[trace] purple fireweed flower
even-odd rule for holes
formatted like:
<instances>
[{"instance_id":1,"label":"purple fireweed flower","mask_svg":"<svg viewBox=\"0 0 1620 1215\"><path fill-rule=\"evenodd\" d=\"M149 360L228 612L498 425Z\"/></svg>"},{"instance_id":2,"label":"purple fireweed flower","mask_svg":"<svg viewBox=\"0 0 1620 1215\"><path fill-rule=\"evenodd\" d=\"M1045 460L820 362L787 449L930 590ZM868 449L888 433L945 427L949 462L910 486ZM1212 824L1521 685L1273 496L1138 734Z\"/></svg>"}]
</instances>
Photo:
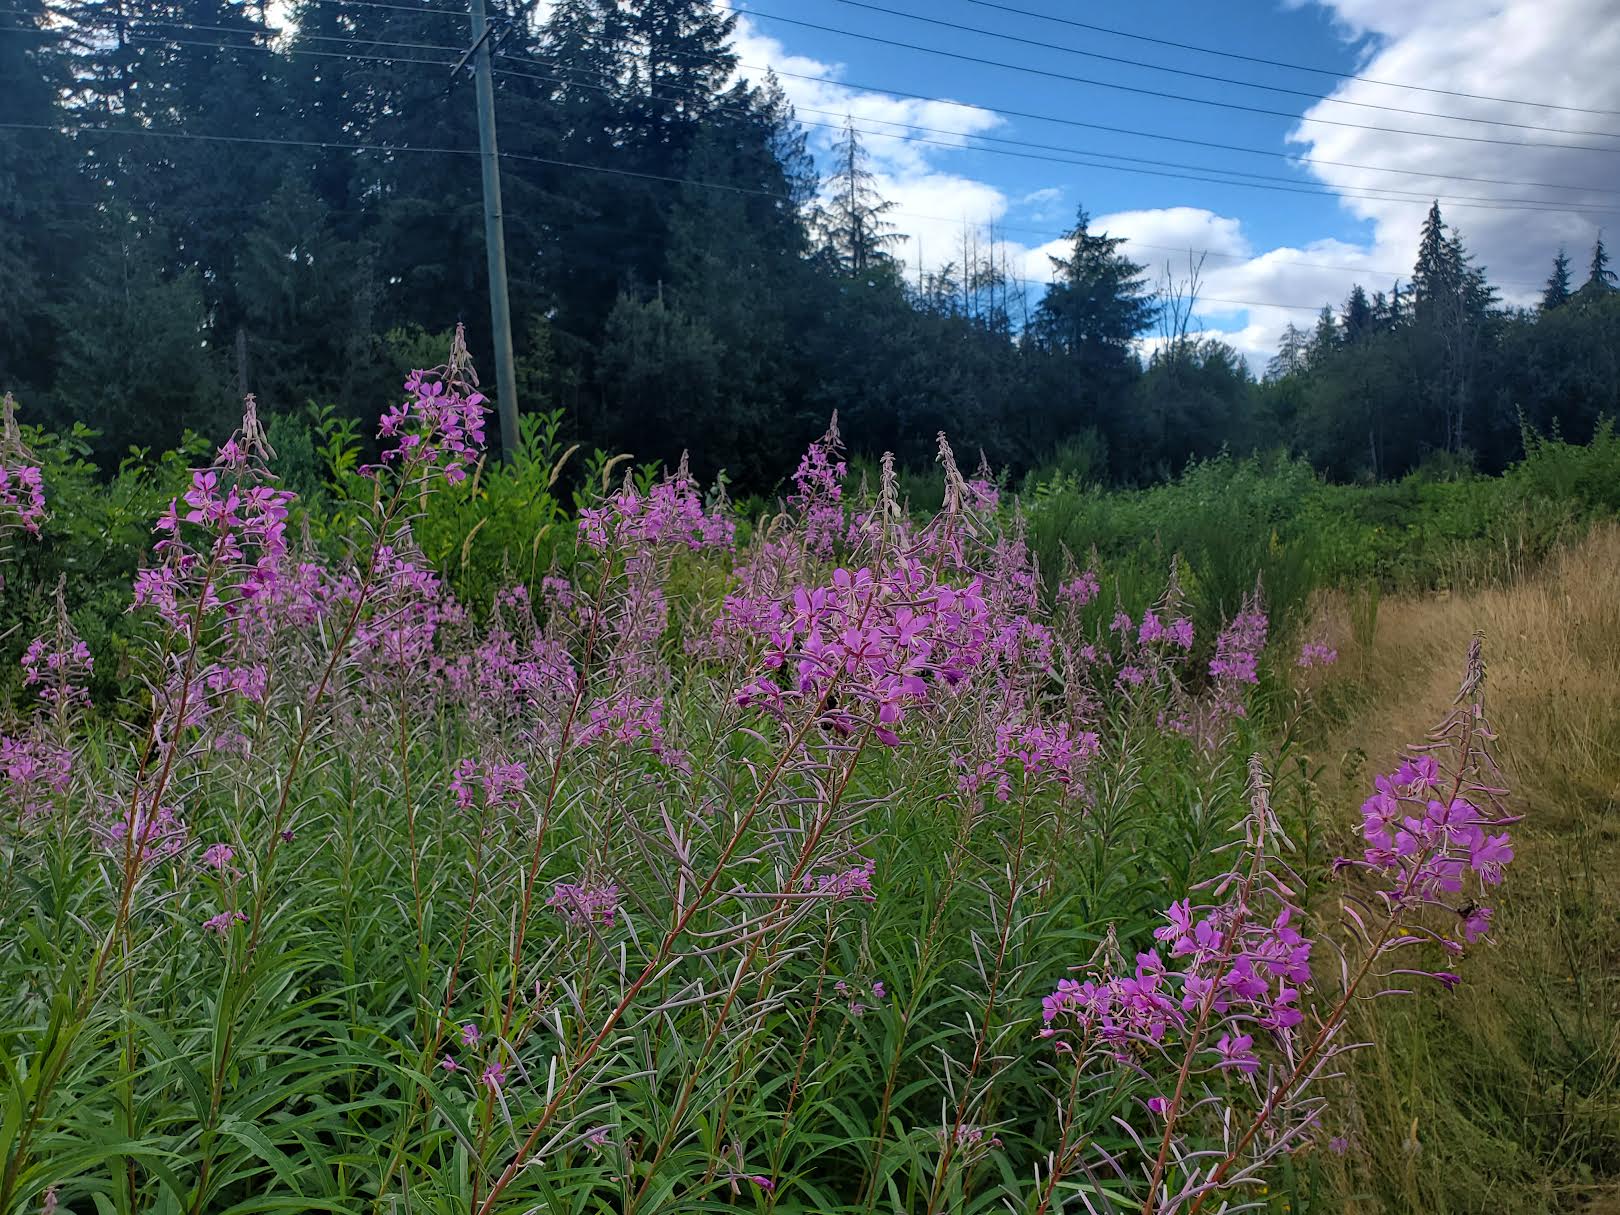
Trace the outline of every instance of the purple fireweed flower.
<instances>
[{"instance_id":1,"label":"purple fireweed flower","mask_svg":"<svg viewBox=\"0 0 1620 1215\"><path fill-rule=\"evenodd\" d=\"M1100 592L1100 583L1097 573L1092 570L1087 570L1060 585L1058 591L1058 599L1060 603L1077 608L1083 607L1093 601Z\"/></svg>"},{"instance_id":2,"label":"purple fireweed flower","mask_svg":"<svg viewBox=\"0 0 1620 1215\"><path fill-rule=\"evenodd\" d=\"M576 927L586 927L597 924L605 928L614 925L618 912L618 889L617 885L595 886L581 884L563 883L555 886L547 905L558 911L568 923Z\"/></svg>"},{"instance_id":3,"label":"purple fireweed flower","mask_svg":"<svg viewBox=\"0 0 1620 1215\"><path fill-rule=\"evenodd\" d=\"M855 864L834 874L807 875L804 880L804 887L839 902L854 897L870 902L877 901L871 880L875 873L875 861L857 856Z\"/></svg>"},{"instance_id":4,"label":"purple fireweed flower","mask_svg":"<svg viewBox=\"0 0 1620 1215\"><path fill-rule=\"evenodd\" d=\"M94 662L87 645L76 636L60 636L53 641L41 636L33 639L25 650L21 663L24 674L24 686L34 688L43 702L53 706L88 705L89 698L85 683L93 672Z\"/></svg>"},{"instance_id":5,"label":"purple fireweed flower","mask_svg":"<svg viewBox=\"0 0 1620 1215\"><path fill-rule=\"evenodd\" d=\"M248 922L245 914L239 911L226 911L218 914L206 920L202 926L206 931L210 931L222 939L228 935L230 928L235 924Z\"/></svg>"},{"instance_id":6,"label":"purple fireweed flower","mask_svg":"<svg viewBox=\"0 0 1620 1215\"><path fill-rule=\"evenodd\" d=\"M460 1066L454 1058L450 1055L446 1054L439 1063L440 1068L448 1072L455 1072L460 1070Z\"/></svg>"},{"instance_id":7,"label":"purple fireweed flower","mask_svg":"<svg viewBox=\"0 0 1620 1215\"><path fill-rule=\"evenodd\" d=\"M1233 684L1258 684L1257 664L1259 656L1265 645L1268 629L1268 618L1252 598L1217 636L1217 651L1209 666L1210 675L1218 681Z\"/></svg>"},{"instance_id":8,"label":"purple fireweed flower","mask_svg":"<svg viewBox=\"0 0 1620 1215\"><path fill-rule=\"evenodd\" d=\"M481 1039L481 1032L474 1023L466 1023L461 1027L460 1036L464 1046L470 1048L476 1046Z\"/></svg>"},{"instance_id":9,"label":"purple fireweed flower","mask_svg":"<svg viewBox=\"0 0 1620 1215\"><path fill-rule=\"evenodd\" d=\"M507 1069L505 1063L498 1061L493 1061L484 1068L480 1078L481 1082L490 1089L491 1093L499 1093L504 1087L507 1080Z\"/></svg>"},{"instance_id":10,"label":"purple fireweed flower","mask_svg":"<svg viewBox=\"0 0 1620 1215\"><path fill-rule=\"evenodd\" d=\"M394 440L394 445L383 452L384 463L396 462L407 473L438 469L450 485L466 480L468 466L480 460L485 444L486 397L477 391L478 381L466 346L463 326L457 325L448 362L437 369L413 371L403 385L409 399L386 410L379 422L379 438Z\"/></svg>"},{"instance_id":11,"label":"purple fireweed flower","mask_svg":"<svg viewBox=\"0 0 1620 1215\"><path fill-rule=\"evenodd\" d=\"M1323 642L1317 641L1307 641L1302 646L1296 665L1301 668L1333 665L1338 660L1338 654L1336 649Z\"/></svg>"},{"instance_id":12,"label":"purple fireweed flower","mask_svg":"<svg viewBox=\"0 0 1620 1215\"><path fill-rule=\"evenodd\" d=\"M20 527L31 536L38 537L46 512L41 469L33 456L24 445L15 418L15 401L8 391L0 401L0 537L10 527Z\"/></svg>"},{"instance_id":13,"label":"purple fireweed flower","mask_svg":"<svg viewBox=\"0 0 1620 1215\"><path fill-rule=\"evenodd\" d=\"M52 811L57 796L66 793L71 785L74 767L74 755L72 751L39 738L15 738L0 736L0 779L11 803L20 810L24 822Z\"/></svg>"},{"instance_id":14,"label":"purple fireweed flower","mask_svg":"<svg viewBox=\"0 0 1620 1215\"><path fill-rule=\"evenodd\" d=\"M202 857L202 861L205 866L222 874L233 871L232 866L235 856L234 849L231 845L224 843L217 843L205 848Z\"/></svg>"},{"instance_id":15,"label":"purple fireweed flower","mask_svg":"<svg viewBox=\"0 0 1620 1215\"><path fill-rule=\"evenodd\" d=\"M641 550L664 544L696 551L707 549L732 549L735 541L735 524L718 511L707 510L683 459L675 472L664 477L644 494L637 490L628 474L622 489L607 498L605 505L580 511L579 537L590 548L600 553L617 544Z\"/></svg>"},{"instance_id":16,"label":"purple fireweed flower","mask_svg":"<svg viewBox=\"0 0 1620 1215\"><path fill-rule=\"evenodd\" d=\"M517 805L518 795L524 789L527 779L526 765L522 761L509 763L492 759L483 761L461 760L452 773L450 789L459 807L465 811L474 804L477 791L482 790L485 805L491 809L510 809Z\"/></svg>"},{"instance_id":17,"label":"purple fireweed flower","mask_svg":"<svg viewBox=\"0 0 1620 1215\"><path fill-rule=\"evenodd\" d=\"M1252 1054L1253 1039L1251 1035L1243 1034L1233 1035L1224 1033L1214 1046L1221 1067L1233 1068L1246 1074L1252 1074L1258 1070L1260 1061Z\"/></svg>"},{"instance_id":18,"label":"purple fireweed flower","mask_svg":"<svg viewBox=\"0 0 1620 1215\"><path fill-rule=\"evenodd\" d=\"M97 834L103 848L120 862L127 854L139 866L146 866L174 856L184 849L188 831L171 807L160 807L154 811L142 807L132 811L126 810L98 827Z\"/></svg>"}]
</instances>

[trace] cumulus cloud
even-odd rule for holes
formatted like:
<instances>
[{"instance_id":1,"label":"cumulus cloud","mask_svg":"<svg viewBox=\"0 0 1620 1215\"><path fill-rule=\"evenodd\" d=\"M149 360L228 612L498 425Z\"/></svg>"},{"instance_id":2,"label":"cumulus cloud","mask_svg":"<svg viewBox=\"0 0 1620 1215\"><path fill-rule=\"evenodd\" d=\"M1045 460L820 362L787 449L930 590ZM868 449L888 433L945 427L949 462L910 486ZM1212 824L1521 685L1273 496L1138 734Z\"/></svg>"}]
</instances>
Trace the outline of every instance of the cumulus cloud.
<instances>
[{"instance_id":1,"label":"cumulus cloud","mask_svg":"<svg viewBox=\"0 0 1620 1215\"><path fill-rule=\"evenodd\" d=\"M930 270L962 259L963 237L1001 222L1013 203L1003 191L987 182L948 171L944 163L953 149L968 145L969 137L1001 127L1004 119L988 109L954 101L899 98L841 83L844 66L796 54L740 14L732 37L742 77L757 80L773 69L807 132L812 149L824 167L847 119L860 131L879 193L896 204L889 218L908 239L895 252L912 267Z\"/></svg>"},{"instance_id":2,"label":"cumulus cloud","mask_svg":"<svg viewBox=\"0 0 1620 1215\"><path fill-rule=\"evenodd\" d=\"M1398 188L1441 200L1442 209L1510 302L1530 303L1561 244L1580 265L1604 222L1620 226L1620 185L1620 140L1576 132L1620 131L1620 118L1385 87L1347 80L1303 116L1523 142L1497 144L1422 137L1302 121L1290 136L1311 158L1408 170L1408 176L1313 163L1309 171L1330 187L1350 191ZM1404 0L1319 0L1351 37L1370 39L1373 49L1357 72L1372 79L1412 81L1459 92L1603 110L1620 110L1620 25L1611 0L1444 0L1416 5ZM1347 195L1344 206L1373 225L1372 257L1410 262L1423 205ZM1422 118L1344 106L1345 101L1393 105L1454 117ZM1493 209L1479 200L1535 200L1541 211ZM1457 120L1484 119L1558 128L1568 135ZM1574 188L1456 181L1459 176ZM1608 151L1579 151L1556 144L1582 144Z\"/></svg>"},{"instance_id":3,"label":"cumulus cloud","mask_svg":"<svg viewBox=\"0 0 1620 1215\"><path fill-rule=\"evenodd\" d=\"M1302 117L1516 141L1502 144L1418 136L1301 120L1288 138L1312 159L1407 170L1403 175L1310 162L1306 168L1325 185L1344 193L1341 206L1372 229L1366 244L1327 239L1252 253L1220 245L1223 217L1234 241L1244 239L1238 220L1180 207L1141 213L1146 222L1103 216L1111 228L1136 239L1129 249L1139 261L1162 264L1145 246L1191 244L1211 250L1202 272L1200 316L1258 367L1273 351L1286 324L1310 325L1309 308L1341 303L1355 283L1371 293L1408 278L1428 198L1439 198L1447 223L1457 230L1508 304L1533 304L1559 247L1566 246L1579 273L1602 224L1619 227L1620 192L1620 140L1589 134L1558 134L1460 121L1477 117L1585 132L1620 131L1620 118L1445 95L1346 79ZM1465 93L1620 111L1620 24L1607 0L1295 0L1316 3L1330 12L1347 39L1366 43L1355 74L1382 81L1405 80ZM1427 118L1339 104L1347 101L1396 106L1449 117ZM1455 179L1483 178L1574 187L1563 189ZM1563 142L1615 149L1611 152L1586 152L1551 146ZM1502 209L1527 198L1543 210ZM1394 189L1416 197L1367 197Z\"/></svg>"},{"instance_id":4,"label":"cumulus cloud","mask_svg":"<svg viewBox=\"0 0 1620 1215\"><path fill-rule=\"evenodd\" d=\"M1327 238L1290 247L1260 248L1239 217L1188 205L1139 209L1094 216L1093 229L1127 237L1126 252L1157 277L1186 278L1190 259L1202 255L1198 318L1261 367L1288 323L1308 325L1322 303L1340 304L1355 283L1376 292L1408 278L1427 199L1434 197L1510 304L1532 303L1561 244L1580 269L1603 222L1620 232L1620 136L1557 134L1458 121L1473 118L1526 123L1583 132L1620 131L1620 117L1510 104L1344 80L1306 112L1288 140L1313 162L1306 166L1372 234L1364 244ZM1462 92L1620 112L1620 29L1611 0L1284 0L1326 8L1348 41L1362 44L1356 74L1379 80L1405 80ZM774 67L824 162L847 115L861 129L880 190L897 204L891 218L910 238L899 253L914 270L962 260L964 229L1018 223L1065 224L1072 218L1062 189L1054 185L1011 198L992 183L950 171L951 147L1004 125L996 113L973 105L890 97L841 83L843 67L792 52L741 15L734 37L743 75L755 78ZM1006 242L1004 252L1014 273L1038 288L1067 244L1059 238L1039 245ZM1317 123L1319 118L1440 133L1468 133L1530 144L1472 142ZM1344 101L1397 106L1436 115L1432 118L1347 106ZM1314 163L1324 160L1407 170L1403 175ZM1457 181L1469 177L1562 185L1572 188ZM1542 211L1492 209L1517 199L1533 199ZM1556 147L1559 142L1615 149L1601 154ZM1394 189L1411 193L1399 199L1368 196ZM892 137L909 133L937 143L914 143Z\"/></svg>"}]
</instances>

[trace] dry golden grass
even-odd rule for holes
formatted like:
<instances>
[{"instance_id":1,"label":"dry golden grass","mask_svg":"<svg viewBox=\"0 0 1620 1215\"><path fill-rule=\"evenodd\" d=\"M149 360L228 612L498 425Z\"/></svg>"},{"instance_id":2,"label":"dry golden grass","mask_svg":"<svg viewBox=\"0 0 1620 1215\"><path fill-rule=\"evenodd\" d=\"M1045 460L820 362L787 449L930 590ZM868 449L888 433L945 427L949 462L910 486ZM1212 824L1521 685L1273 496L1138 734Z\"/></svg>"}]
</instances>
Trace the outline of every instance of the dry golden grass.
<instances>
[{"instance_id":1,"label":"dry golden grass","mask_svg":"<svg viewBox=\"0 0 1620 1215\"><path fill-rule=\"evenodd\" d=\"M1350 1070L1352 1151L1333 1170L1343 1209L1359 1212L1620 1212L1620 526L1608 525L1556 556L1544 569L1514 585L1455 596L1386 600L1379 607L1371 646L1356 643L1348 600L1325 603L1326 626L1340 647L1341 664L1319 690L1327 727L1312 741L1325 813L1346 847L1372 772L1381 771L1444 715L1457 686L1469 636L1482 630L1488 667L1487 701L1516 808L1527 816L1516 832L1518 856L1501 901L1495 941L1461 966L1466 981L1453 996L1431 991L1415 1002L1380 1002L1379 1046L1356 1054Z\"/></svg>"}]
</instances>

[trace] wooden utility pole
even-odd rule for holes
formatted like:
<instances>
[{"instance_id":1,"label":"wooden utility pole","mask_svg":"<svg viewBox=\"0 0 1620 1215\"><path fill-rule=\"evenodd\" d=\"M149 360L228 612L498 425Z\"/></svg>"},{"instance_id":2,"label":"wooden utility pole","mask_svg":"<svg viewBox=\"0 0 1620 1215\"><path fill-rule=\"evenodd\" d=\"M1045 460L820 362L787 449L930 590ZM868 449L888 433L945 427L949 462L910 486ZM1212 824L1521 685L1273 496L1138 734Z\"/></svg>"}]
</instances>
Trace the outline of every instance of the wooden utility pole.
<instances>
[{"instance_id":1,"label":"wooden utility pole","mask_svg":"<svg viewBox=\"0 0 1620 1215\"><path fill-rule=\"evenodd\" d=\"M451 70L453 75L459 73L470 57L473 62L476 92L492 334L496 367L496 393L503 460L512 460L518 448L517 402L496 131L492 73L492 41L495 27L486 16L485 0L470 0L472 45Z\"/></svg>"}]
</instances>

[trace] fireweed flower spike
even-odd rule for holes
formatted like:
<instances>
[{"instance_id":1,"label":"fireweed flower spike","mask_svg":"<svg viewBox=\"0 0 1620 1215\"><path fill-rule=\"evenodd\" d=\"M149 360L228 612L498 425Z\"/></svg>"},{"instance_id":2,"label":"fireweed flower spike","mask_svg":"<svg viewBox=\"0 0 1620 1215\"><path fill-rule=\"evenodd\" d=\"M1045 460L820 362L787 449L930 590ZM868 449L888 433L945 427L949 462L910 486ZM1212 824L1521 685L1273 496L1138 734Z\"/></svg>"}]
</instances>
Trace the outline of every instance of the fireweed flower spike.
<instances>
[{"instance_id":1,"label":"fireweed flower spike","mask_svg":"<svg viewBox=\"0 0 1620 1215\"><path fill-rule=\"evenodd\" d=\"M1481 696L1484 674L1476 637L1457 705L1429 740L1392 773L1379 777L1362 810L1362 855L1338 861L1337 870L1353 878L1345 895L1346 966L1339 991L1323 990L1312 970L1313 942L1303 934L1293 877L1283 858L1289 848L1271 813L1265 779L1257 758L1251 772L1252 803L1241 848L1229 872L1208 887L1216 901L1177 900L1154 935L1157 947L1139 955L1129 978L1108 969L1061 982L1043 1002L1041 1036L1052 1042L1067 1068L1121 1074L1125 1083L1149 1089L1144 1108L1164 1122L1156 1157L1145 1161L1144 1213L1197 1212L1211 1196L1257 1181L1277 1158L1313 1136L1325 1101L1313 1090L1338 1054L1355 1046L1340 1040L1346 1011L1358 994L1373 986L1399 992L1411 976L1426 977L1447 991L1462 981L1454 971L1426 968L1420 955L1453 956L1490 931L1492 913L1477 900L1500 882L1513 853L1502 785ZM1187 1136L1210 1119L1229 1129L1218 1152L1197 1154ZM1229 631L1228 657L1249 652L1258 624L1238 620ZM1249 673L1245 660L1233 658L1239 681Z\"/></svg>"},{"instance_id":2,"label":"fireweed flower spike","mask_svg":"<svg viewBox=\"0 0 1620 1215\"><path fill-rule=\"evenodd\" d=\"M486 442L485 419L489 411L484 395L478 391L478 381L466 343L464 327L458 323L447 362L438 368L413 372L404 385L409 399L386 410L379 422L379 438L394 441L383 453L384 464L395 464L406 477L438 471L449 485L467 480L468 466L480 460Z\"/></svg>"},{"instance_id":3,"label":"fireweed flower spike","mask_svg":"<svg viewBox=\"0 0 1620 1215\"><path fill-rule=\"evenodd\" d=\"M18 528L36 538L46 514L42 475L38 462L23 443L16 421L16 405L9 391L0 400L0 542L4 541L9 530Z\"/></svg>"}]
</instances>

